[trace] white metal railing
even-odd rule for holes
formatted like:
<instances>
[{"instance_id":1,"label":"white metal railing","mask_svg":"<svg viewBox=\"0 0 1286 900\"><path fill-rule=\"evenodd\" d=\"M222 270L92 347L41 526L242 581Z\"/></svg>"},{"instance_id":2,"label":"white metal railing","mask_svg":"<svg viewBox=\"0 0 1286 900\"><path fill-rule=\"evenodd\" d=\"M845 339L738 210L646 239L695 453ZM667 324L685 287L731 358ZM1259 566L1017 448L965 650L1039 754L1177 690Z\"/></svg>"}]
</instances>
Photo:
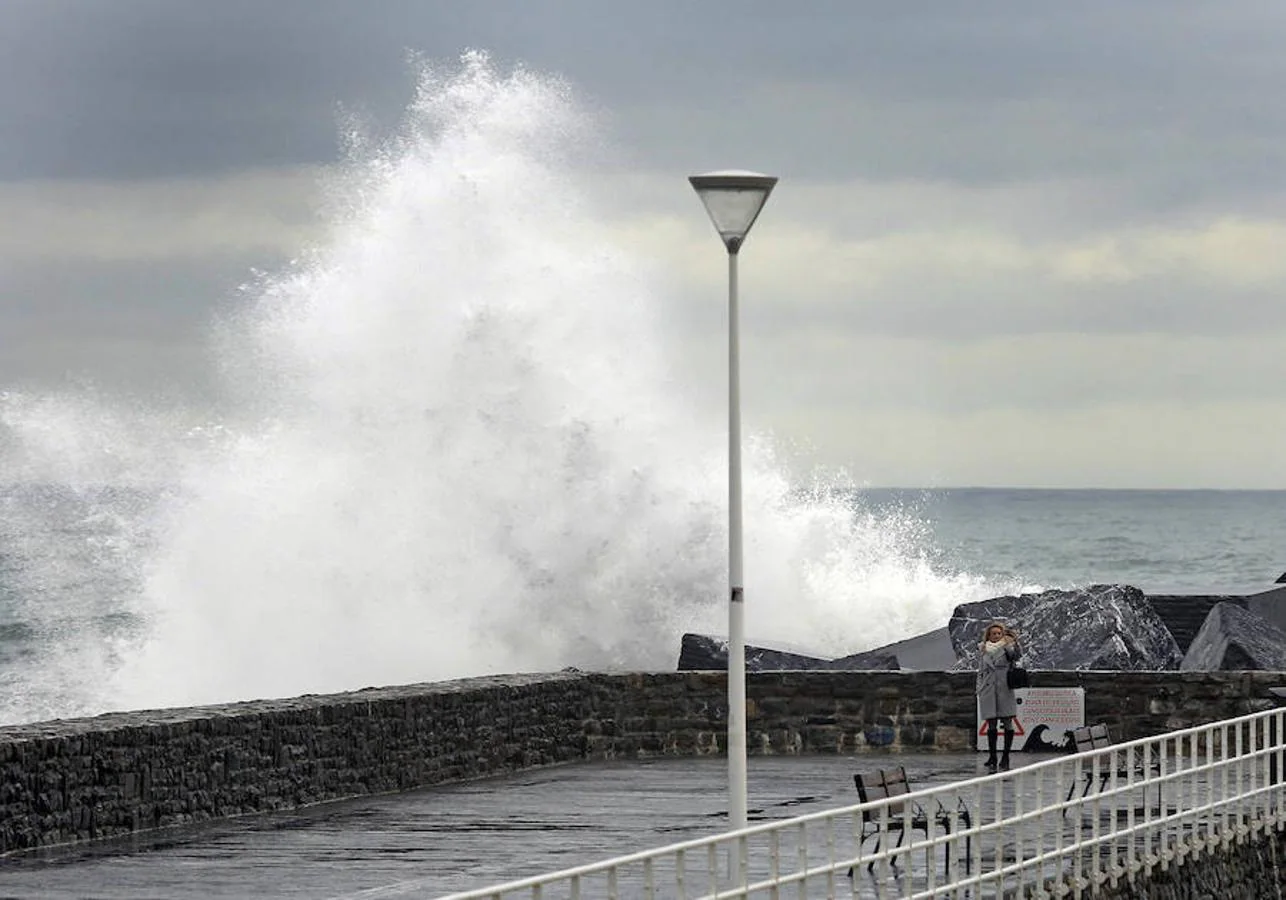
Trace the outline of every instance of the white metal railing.
<instances>
[{"instance_id":1,"label":"white metal railing","mask_svg":"<svg viewBox=\"0 0 1286 900\"><path fill-rule=\"evenodd\" d=\"M1284 828L1282 782L1286 777L1286 711L1276 709L1029 765L1013 770L842 808L769 823L450 896L445 900L501 900L505 898L767 898L862 897L881 898L1088 897L1104 884L1115 885L1267 830ZM873 768L882 758L896 765L896 757L869 757Z\"/></svg>"}]
</instances>

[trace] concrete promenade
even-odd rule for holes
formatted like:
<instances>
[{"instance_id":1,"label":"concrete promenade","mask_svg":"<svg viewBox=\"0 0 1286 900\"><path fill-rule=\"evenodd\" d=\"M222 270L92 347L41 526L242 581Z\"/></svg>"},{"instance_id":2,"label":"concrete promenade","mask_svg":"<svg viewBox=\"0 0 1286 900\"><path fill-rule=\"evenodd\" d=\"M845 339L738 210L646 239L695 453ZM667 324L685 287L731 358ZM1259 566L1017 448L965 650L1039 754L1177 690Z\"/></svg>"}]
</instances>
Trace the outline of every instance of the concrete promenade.
<instances>
[{"instance_id":1,"label":"concrete promenade","mask_svg":"<svg viewBox=\"0 0 1286 900\"><path fill-rule=\"evenodd\" d=\"M477 782L327 805L307 811L220 823L97 847L0 860L0 898L43 900L174 900L178 898L423 898L572 866L722 831L726 806L726 761L722 758L688 758L570 765ZM752 757L749 761L749 796L752 822L786 818L857 802L852 773L902 764L916 787L939 785L981 774L981 755L964 753Z\"/></svg>"}]
</instances>

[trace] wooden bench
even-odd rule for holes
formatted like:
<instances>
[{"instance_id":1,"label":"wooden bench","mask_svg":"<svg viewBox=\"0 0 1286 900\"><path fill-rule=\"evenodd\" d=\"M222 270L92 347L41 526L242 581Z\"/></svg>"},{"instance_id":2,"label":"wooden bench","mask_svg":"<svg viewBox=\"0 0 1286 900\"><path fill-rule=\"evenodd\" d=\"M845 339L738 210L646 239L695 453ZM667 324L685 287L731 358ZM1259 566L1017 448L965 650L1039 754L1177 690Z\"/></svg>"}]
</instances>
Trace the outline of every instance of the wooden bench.
<instances>
[{"instance_id":1,"label":"wooden bench","mask_svg":"<svg viewBox=\"0 0 1286 900\"><path fill-rule=\"evenodd\" d=\"M898 837L895 847L900 846L907 829L924 833L927 841L929 836L930 818L918 804L912 801L909 810L906 802L894 802L881 809L862 811L862 830L859 842L859 850L871 836L876 838L873 852L878 852L883 831L896 832ZM855 785L862 803L910 794L911 790L905 768L899 767L880 770L873 774L854 774ZM949 811L939 803L932 819L933 823L949 834L951 830L953 817ZM961 800L956 816L967 828L971 823L971 815ZM949 845L944 845L946 871L950 871ZM868 863L868 871L874 867L874 860Z\"/></svg>"},{"instance_id":2,"label":"wooden bench","mask_svg":"<svg viewBox=\"0 0 1286 900\"><path fill-rule=\"evenodd\" d=\"M1117 778L1128 778L1131 773L1143 775L1150 771L1160 774L1160 764L1148 755L1147 760L1137 759L1132 766L1114 763L1112 754L1105 756L1098 769L1098 792L1102 791L1114 774ZM1079 727L1073 730L1074 752L1078 754L1107 748L1113 744L1108 728L1103 722ZM1093 766L1082 773L1081 798L1087 796L1095 778ZM1070 801L1080 781L1073 781L1069 786L1066 800ZM1157 786L1157 809L1159 814L1162 807L1160 785Z\"/></svg>"}]
</instances>

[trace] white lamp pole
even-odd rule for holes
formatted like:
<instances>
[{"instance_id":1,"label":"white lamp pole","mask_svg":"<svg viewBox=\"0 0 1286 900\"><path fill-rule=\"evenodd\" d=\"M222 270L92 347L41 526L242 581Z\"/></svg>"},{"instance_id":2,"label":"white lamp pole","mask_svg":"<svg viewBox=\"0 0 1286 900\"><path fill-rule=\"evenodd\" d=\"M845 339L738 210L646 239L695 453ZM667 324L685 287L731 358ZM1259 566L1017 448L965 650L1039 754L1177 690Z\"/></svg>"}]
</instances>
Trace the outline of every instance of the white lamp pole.
<instances>
[{"instance_id":1,"label":"white lamp pole","mask_svg":"<svg viewBox=\"0 0 1286 900\"><path fill-rule=\"evenodd\" d=\"M735 830L747 827L746 697L742 528L738 297L737 262L739 250L777 181L775 177L744 171L719 171L690 177L690 182L702 201L728 252L729 316L729 567L728 720L727 748L729 764L729 828Z\"/></svg>"}]
</instances>

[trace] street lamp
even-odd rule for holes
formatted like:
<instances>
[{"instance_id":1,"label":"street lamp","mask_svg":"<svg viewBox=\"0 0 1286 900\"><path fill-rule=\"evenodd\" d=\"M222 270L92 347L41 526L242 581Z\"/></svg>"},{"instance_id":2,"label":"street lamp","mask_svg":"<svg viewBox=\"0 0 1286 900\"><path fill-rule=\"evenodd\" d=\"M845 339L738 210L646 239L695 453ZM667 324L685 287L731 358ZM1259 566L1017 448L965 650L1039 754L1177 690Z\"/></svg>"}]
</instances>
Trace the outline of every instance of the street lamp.
<instances>
[{"instance_id":1,"label":"street lamp","mask_svg":"<svg viewBox=\"0 0 1286 900\"><path fill-rule=\"evenodd\" d=\"M739 251L777 181L776 177L743 171L720 171L689 177L690 182L702 201L728 252L729 319L729 582L730 588L728 662L728 694L729 826L734 830L747 827L746 738L746 698L742 528L738 297L737 260Z\"/></svg>"}]
</instances>

